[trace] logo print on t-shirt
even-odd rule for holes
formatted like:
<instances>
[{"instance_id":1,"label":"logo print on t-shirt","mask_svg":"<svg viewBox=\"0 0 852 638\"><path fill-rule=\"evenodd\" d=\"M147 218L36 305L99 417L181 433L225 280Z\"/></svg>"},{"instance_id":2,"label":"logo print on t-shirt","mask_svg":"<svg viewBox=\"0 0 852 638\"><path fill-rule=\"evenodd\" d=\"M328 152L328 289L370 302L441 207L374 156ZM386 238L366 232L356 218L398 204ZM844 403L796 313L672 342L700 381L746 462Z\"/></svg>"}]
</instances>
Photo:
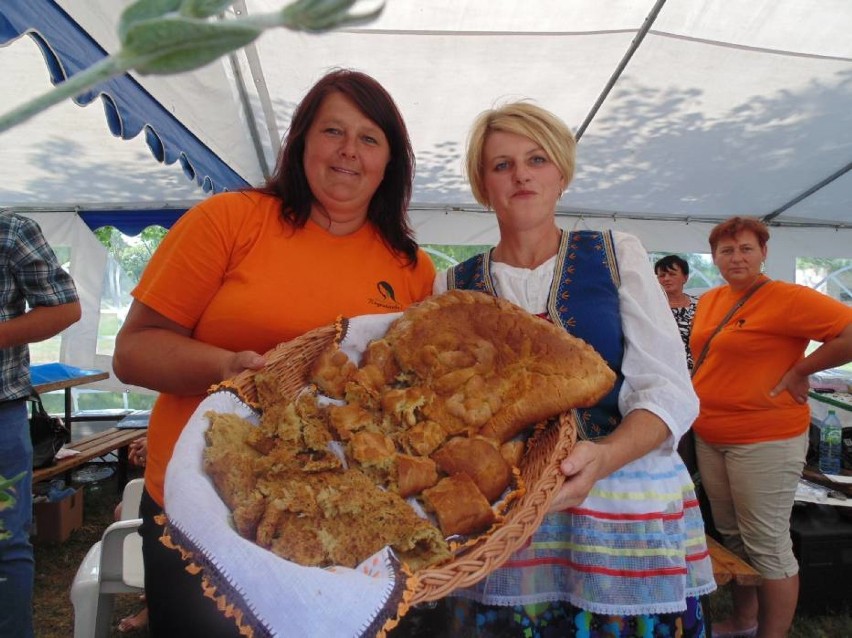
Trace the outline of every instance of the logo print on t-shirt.
<instances>
[{"instance_id":1,"label":"logo print on t-shirt","mask_svg":"<svg viewBox=\"0 0 852 638\"><path fill-rule=\"evenodd\" d=\"M379 297L368 300L370 304L386 309L399 310L403 309L395 297L395 292L390 283L382 280L382 281L377 282L376 287Z\"/></svg>"}]
</instances>

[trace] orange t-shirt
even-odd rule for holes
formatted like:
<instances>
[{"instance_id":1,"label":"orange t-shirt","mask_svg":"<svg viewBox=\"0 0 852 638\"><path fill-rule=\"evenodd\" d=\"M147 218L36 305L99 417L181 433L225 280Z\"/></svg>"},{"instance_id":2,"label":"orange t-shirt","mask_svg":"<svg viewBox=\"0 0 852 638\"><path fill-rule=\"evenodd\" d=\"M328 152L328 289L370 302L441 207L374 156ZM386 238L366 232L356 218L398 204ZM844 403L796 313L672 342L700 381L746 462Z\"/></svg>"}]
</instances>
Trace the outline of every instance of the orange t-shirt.
<instances>
[{"instance_id":1,"label":"orange t-shirt","mask_svg":"<svg viewBox=\"0 0 852 638\"><path fill-rule=\"evenodd\" d=\"M193 338L233 351L251 350L262 353L313 328L333 323L337 317L396 312L430 295L436 270L429 258L421 249L416 267L406 267L404 258L392 253L370 223L346 237L332 235L310 221L304 228L295 230L281 218L279 199L256 192L222 194L207 199L180 218L155 253L133 293L134 298L168 318L192 330ZM204 396L181 396L161 393L154 405L149 425L146 489L162 505L165 470L181 431Z\"/></svg>"},{"instance_id":2,"label":"orange t-shirt","mask_svg":"<svg viewBox=\"0 0 852 638\"><path fill-rule=\"evenodd\" d=\"M809 406L797 403L787 391L774 398L768 395L788 370L801 359L810 340L823 342L836 337L852 320L852 308L823 294L803 286L771 280L752 295L712 340L705 360L692 380L700 401L700 413L693 427L701 438L711 444L743 444L790 438L805 432L809 423ZM693 324L690 343L694 357L698 357L710 335L730 309L742 295L723 285L709 291L700 297Z\"/></svg>"}]
</instances>

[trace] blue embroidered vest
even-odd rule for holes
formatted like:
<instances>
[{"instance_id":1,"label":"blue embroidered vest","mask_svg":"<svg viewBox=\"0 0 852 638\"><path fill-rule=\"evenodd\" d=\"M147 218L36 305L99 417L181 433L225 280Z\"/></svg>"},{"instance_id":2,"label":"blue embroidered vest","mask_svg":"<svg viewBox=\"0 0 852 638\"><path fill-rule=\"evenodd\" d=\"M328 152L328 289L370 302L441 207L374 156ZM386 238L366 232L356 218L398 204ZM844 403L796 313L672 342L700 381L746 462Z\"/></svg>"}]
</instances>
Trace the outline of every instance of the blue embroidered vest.
<instances>
[{"instance_id":1,"label":"blue embroidered vest","mask_svg":"<svg viewBox=\"0 0 852 638\"><path fill-rule=\"evenodd\" d=\"M593 440L611 433L622 419L618 409L618 396L623 380L621 369L624 347L618 296L620 280L611 232L576 231L562 233L555 269L547 304L548 318L571 334L589 343L607 362L617 376L615 387L593 408L577 410L581 438ZM448 289L468 289L499 296L491 273L490 252L478 255L450 269L447 274Z\"/></svg>"}]
</instances>

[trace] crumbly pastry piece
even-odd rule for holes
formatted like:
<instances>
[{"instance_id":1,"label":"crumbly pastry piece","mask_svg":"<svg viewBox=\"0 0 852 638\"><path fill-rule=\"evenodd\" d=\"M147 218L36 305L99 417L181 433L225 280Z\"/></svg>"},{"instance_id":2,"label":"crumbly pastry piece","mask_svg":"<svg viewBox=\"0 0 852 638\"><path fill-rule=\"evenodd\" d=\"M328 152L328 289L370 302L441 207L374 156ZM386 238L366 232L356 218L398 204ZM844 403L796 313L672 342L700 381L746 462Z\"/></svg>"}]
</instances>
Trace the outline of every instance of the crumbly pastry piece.
<instances>
[{"instance_id":1,"label":"crumbly pastry piece","mask_svg":"<svg viewBox=\"0 0 852 638\"><path fill-rule=\"evenodd\" d=\"M459 473L442 479L433 487L424 490L423 495L426 506L435 513L443 533L448 536L455 535L469 535L485 531L495 520L495 515L491 505L478 488L475 482L467 474Z\"/></svg>"},{"instance_id":2,"label":"crumbly pastry piece","mask_svg":"<svg viewBox=\"0 0 852 638\"><path fill-rule=\"evenodd\" d=\"M391 346L401 370L415 375L419 384L434 390L439 399L424 408L426 415L452 433L464 431L481 434L503 443L531 424L574 408L594 405L611 389L616 378L600 355L588 344L547 321L530 314L506 300L471 291L454 290L425 300L409 308L390 326L384 338Z\"/></svg>"},{"instance_id":3,"label":"crumbly pastry piece","mask_svg":"<svg viewBox=\"0 0 852 638\"><path fill-rule=\"evenodd\" d=\"M310 448L316 444L322 412L314 412L309 402L300 409L295 405L275 411L275 418L267 418L259 427L233 414L206 413L211 424L207 432L203 463L218 492L230 509L237 532L286 559L308 566L340 565L354 567L385 546L390 546L413 570L444 561L451 557L448 546L439 529L427 520L420 518L398 493L381 489L373 478L356 469L344 470L339 460L329 451ZM395 457L387 452L394 445L385 435L375 432L376 438L363 446L363 454L378 468L395 468ZM418 478L412 470L406 480L423 482L423 467ZM259 442L263 453L248 443L250 439ZM302 425L297 437L293 432L294 423ZM280 431L287 435L286 439L277 438ZM281 415L285 415L286 427L282 427Z\"/></svg>"},{"instance_id":4,"label":"crumbly pastry piece","mask_svg":"<svg viewBox=\"0 0 852 638\"><path fill-rule=\"evenodd\" d=\"M317 357L311 370L310 380L318 386L323 393L330 397L340 399L344 397L346 384L353 379L358 367L336 346L325 350Z\"/></svg>"},{"instance_id":5,"label":"crumbly pastry piece","mask_svg":"<svg viewBox=\"0 0 852 638\"><path fill-rule=\"evenodd\" d=\"M425 489L434 486L438 481L438 474L436 462L427 457L420 457L401 454L396 455L397 483L398 493L404 498L418 494Z\"/></svg>"},{"instance_id":6,"label":"crumbly pastry piece","mask_svg":"<svg viewBox=\"0 0 852 638\"><path fill-rule=\"evenodd\" d=\"M442 447L432 454L432 458L445 474L452 475L463 473L471 478L488 501L493 502L499 498L510 484L512 475L511 466L506 463L498 448L493 442L481 437L454 437L447 441Z\"/></svg>"},{"instance_id":7,"label":"crumbly pastry piece","mask_svg":"<svg viewBox=\"0 0 852 638\"><path fill-rule=\"evenodd\" d=\"M356 403L349 403L342 405L331 405L327 408L329 424L336 436L337 440L344 441L350 440L354 433L364 429L373 430L379 429L373 413Z\"/></svg>"},{"instance_id":8,"label":"crumbly pastry piece","mask_svg":"<svg viewBox=\"0 0 852 638\"><path fill-rule=\"evenodd\" d=\"M420 422L408 429L398 435L397 440L403 449L410 454L421 456L429 456L446 440L447 434L441 426L434 421L428 420Z\"/></svg>"}]
</instances>

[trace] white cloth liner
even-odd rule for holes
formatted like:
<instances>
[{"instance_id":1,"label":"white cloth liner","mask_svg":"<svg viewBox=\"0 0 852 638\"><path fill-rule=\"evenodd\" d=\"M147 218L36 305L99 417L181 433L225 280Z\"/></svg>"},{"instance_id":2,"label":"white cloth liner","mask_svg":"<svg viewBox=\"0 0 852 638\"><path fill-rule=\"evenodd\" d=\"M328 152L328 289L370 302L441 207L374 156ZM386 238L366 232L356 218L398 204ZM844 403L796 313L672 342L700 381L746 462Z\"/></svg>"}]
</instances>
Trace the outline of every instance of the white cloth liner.
<instances>
[{"instance_id":1,"label":"white cloth liner","mask_svg":"<svg viewBox=\"0 0 852 638\"><path fill-rule=\"evenodd\" d=\"M342 568L322 569L301 566L285 560L239 536L230 524L230 513L202 468L202 457L208 420L203 416L208 410L235 414L257 423L258 415L231 392L220 390L211 394L202 401L182 432L167 470L165 486L166 513L172 526L181 532L193 549L215 564L220 576L251 605L251 612L272 636L361 636L378 614L388 605L400 574L395 571L387 548L371 557L355 569ZM358 317L350 321L342 348L356 362L369 341L384 334L390 322L399 314Z\"/></svg>"}]
</instances>

